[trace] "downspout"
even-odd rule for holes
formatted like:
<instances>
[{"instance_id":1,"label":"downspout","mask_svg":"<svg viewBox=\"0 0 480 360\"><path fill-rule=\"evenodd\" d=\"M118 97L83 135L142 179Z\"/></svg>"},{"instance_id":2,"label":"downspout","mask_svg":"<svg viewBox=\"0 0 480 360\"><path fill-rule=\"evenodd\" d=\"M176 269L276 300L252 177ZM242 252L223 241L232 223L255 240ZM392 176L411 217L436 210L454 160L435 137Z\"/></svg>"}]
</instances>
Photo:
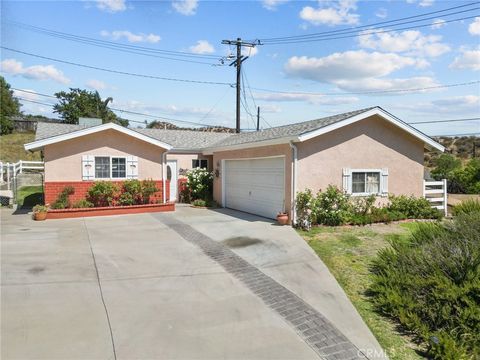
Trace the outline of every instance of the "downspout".
<instances>
[{"instance_id":1,"label":"downspout","mask_svg":"<svg viewBox=\"0 0 480 360\"><path fill-rule=\"evenodd\" d=\"M297 173L297 164L298 150L296 145L294 145L293 141L292 142L291 140L289 144L292 150L292 163L291 186L291 219L292 225L295 225L296 221L296 201Z\"/></svg>"},{"instance_id":2,"label":"downspout","mask_svg":"<svg viewBox=\"0 0 480 360\"><path fill-rule=\"evenodd\" d=\"M168 151L164 151L162 155L162 198L164 205L166 202L166 179L165 177L166 173L167 157Z\"/></svg>"}]
</instances>

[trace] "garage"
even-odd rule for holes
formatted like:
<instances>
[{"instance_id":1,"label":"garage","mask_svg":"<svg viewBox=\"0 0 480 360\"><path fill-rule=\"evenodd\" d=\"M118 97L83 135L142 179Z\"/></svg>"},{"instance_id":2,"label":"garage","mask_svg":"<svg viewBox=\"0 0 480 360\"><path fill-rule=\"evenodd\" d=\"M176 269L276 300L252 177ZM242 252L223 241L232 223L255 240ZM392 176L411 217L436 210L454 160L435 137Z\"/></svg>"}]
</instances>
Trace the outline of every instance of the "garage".
<instances>
[{"instance_id":1,"label":"garage","mask_svg":"<svg viewBox=\"0 0 480 360\"><path fill-rule=\"evenodd\" d=\"M285 156L279 157L259 158L236 160L225 160L224 165L224 183L222 188L224 189L224 201L225 207L250 213L274 219L279 211L284 211L285 191Z\"/></svg>"}]
</instances>

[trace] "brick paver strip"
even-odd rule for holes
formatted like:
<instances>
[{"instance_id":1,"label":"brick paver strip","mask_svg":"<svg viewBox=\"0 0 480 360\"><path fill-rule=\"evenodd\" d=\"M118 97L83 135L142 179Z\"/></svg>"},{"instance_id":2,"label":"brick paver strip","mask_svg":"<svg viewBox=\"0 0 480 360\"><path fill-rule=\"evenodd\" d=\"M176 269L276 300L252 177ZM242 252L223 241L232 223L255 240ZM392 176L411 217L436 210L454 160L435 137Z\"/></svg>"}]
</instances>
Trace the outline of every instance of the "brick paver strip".
<instances>
[{"instance_id":1,"label":"brick paver strip","mask_svg":"<svg viewBox=\"0 0 480 360\"><path fill-rule=\"evenodd\" d=\"M329 360L366 359L365 355L338 330L335 326L316 310L292 292L252 265L224 245L212 239L184 223L169 216L161 216L161 221L175 231L186 240L200 247L204 253L221 265L225 270L233 275L263 301L266 305L277 313L296 330L297 334L315 351L324 359Z\"/></svg>"}]
</instances>

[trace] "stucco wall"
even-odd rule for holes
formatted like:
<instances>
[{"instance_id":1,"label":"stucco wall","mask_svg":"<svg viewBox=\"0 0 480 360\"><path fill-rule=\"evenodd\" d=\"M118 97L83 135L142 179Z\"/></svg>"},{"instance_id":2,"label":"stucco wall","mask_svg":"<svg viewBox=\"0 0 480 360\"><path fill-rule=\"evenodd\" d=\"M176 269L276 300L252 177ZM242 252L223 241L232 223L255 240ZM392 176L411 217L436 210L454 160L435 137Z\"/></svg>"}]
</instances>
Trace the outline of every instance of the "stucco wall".
<instances>
[{"instance_id":1,"label":"stucco wall","mask_svg":"<svg viewBox=\"0 0 480 360\"><path fill-rule=\"evenodd\" d=\"M156 146L134 138L125 134L120 133L114 130L106 130L101 132L88 135L46 146L44 150L45 172L45 182L68 181L82 181L82 155L107 156L120 156L133 155L138 157L138 175L139 179L152 179L157 180L162 179L162 154L164 150Z\"/></svg>"},{"instance_id":2,"label":"stucco wall","mask_svg":"<svg viewBox=\"0 0 480 360\"><path fill-rule=\"evenodd\" d=\"M169 153L167 156L167 160L177 160L177 169L179 173L179 178L184 177L184 172L192 169L192 160L197 159L204 159L208 160L208 170L211 171L213 170L213 158L212 156L197 154L184 154Z\"/></svg>"},{"instance_id":3,"label":"stucco wall","mask_svg":"<svg viewBox=\"0 0 480 360\"><path fill-rule=\"evenodd\" d=\"M342 168L370 168L374 169L389 168L388 187L389 193L422 196L424 147L423 143L399 128L377 117L372 117L298 144L298 159L297 192L309 188L315 192L321 189L325 189L330 183L342 188Z\"/></svg>"},{"instance_id":4,"label":"stucco wall","mask_svg":"<svg viewBox=\"0 0 480 360\"><path fill-rule=\"evenodd\" d=\"M292 160L291 153L291 149L289 145L273 145L275 146L262 147L239 150L216 152L213 155L213 172L218 168L220 176L218 177L214 177L214 199L217 203L222 204L222 183L221 176L222 178L221 160L238 159L266 157L284 155L285 157L285 204L286 212L290 214L291 208L291 164Z\"/></svg>"}]
</instances>

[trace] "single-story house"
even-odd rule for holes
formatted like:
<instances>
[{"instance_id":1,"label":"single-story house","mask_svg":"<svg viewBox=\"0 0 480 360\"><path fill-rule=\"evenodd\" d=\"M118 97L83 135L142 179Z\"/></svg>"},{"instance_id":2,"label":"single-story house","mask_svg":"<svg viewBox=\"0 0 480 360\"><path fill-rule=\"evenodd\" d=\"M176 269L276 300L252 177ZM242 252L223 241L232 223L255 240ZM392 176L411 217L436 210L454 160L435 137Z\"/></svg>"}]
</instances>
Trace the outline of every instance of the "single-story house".
<instances>
[{"instance_id":1,"label":"single-story house","mask_svg":"<svg viewBox=\"0 0 480 360\"><path fill-rule=\"evenodd\" d=\"M423 133L379 107L373 107L313 120L251 132L235 134L193 131L150 129L130 129L112 123L90 126L38 123L35 142L25 144L25 148L32 151L41 150L45 161L45 202L52 202L65 185L75 186L77 196L84 196L86 189L94 180L154 179L162 190L160 198L164 201L175 201L178 197L178 180L189 168L204 167L214 172L214 200L222 206L272 218L280 211L285 211L295 220L294 206L296 193L307 188L317 191L334 184L353 196L377 195L380 201L389 194L423 196L424 148L444 151L444 147Z\"/></svg>"}]
</instances>

